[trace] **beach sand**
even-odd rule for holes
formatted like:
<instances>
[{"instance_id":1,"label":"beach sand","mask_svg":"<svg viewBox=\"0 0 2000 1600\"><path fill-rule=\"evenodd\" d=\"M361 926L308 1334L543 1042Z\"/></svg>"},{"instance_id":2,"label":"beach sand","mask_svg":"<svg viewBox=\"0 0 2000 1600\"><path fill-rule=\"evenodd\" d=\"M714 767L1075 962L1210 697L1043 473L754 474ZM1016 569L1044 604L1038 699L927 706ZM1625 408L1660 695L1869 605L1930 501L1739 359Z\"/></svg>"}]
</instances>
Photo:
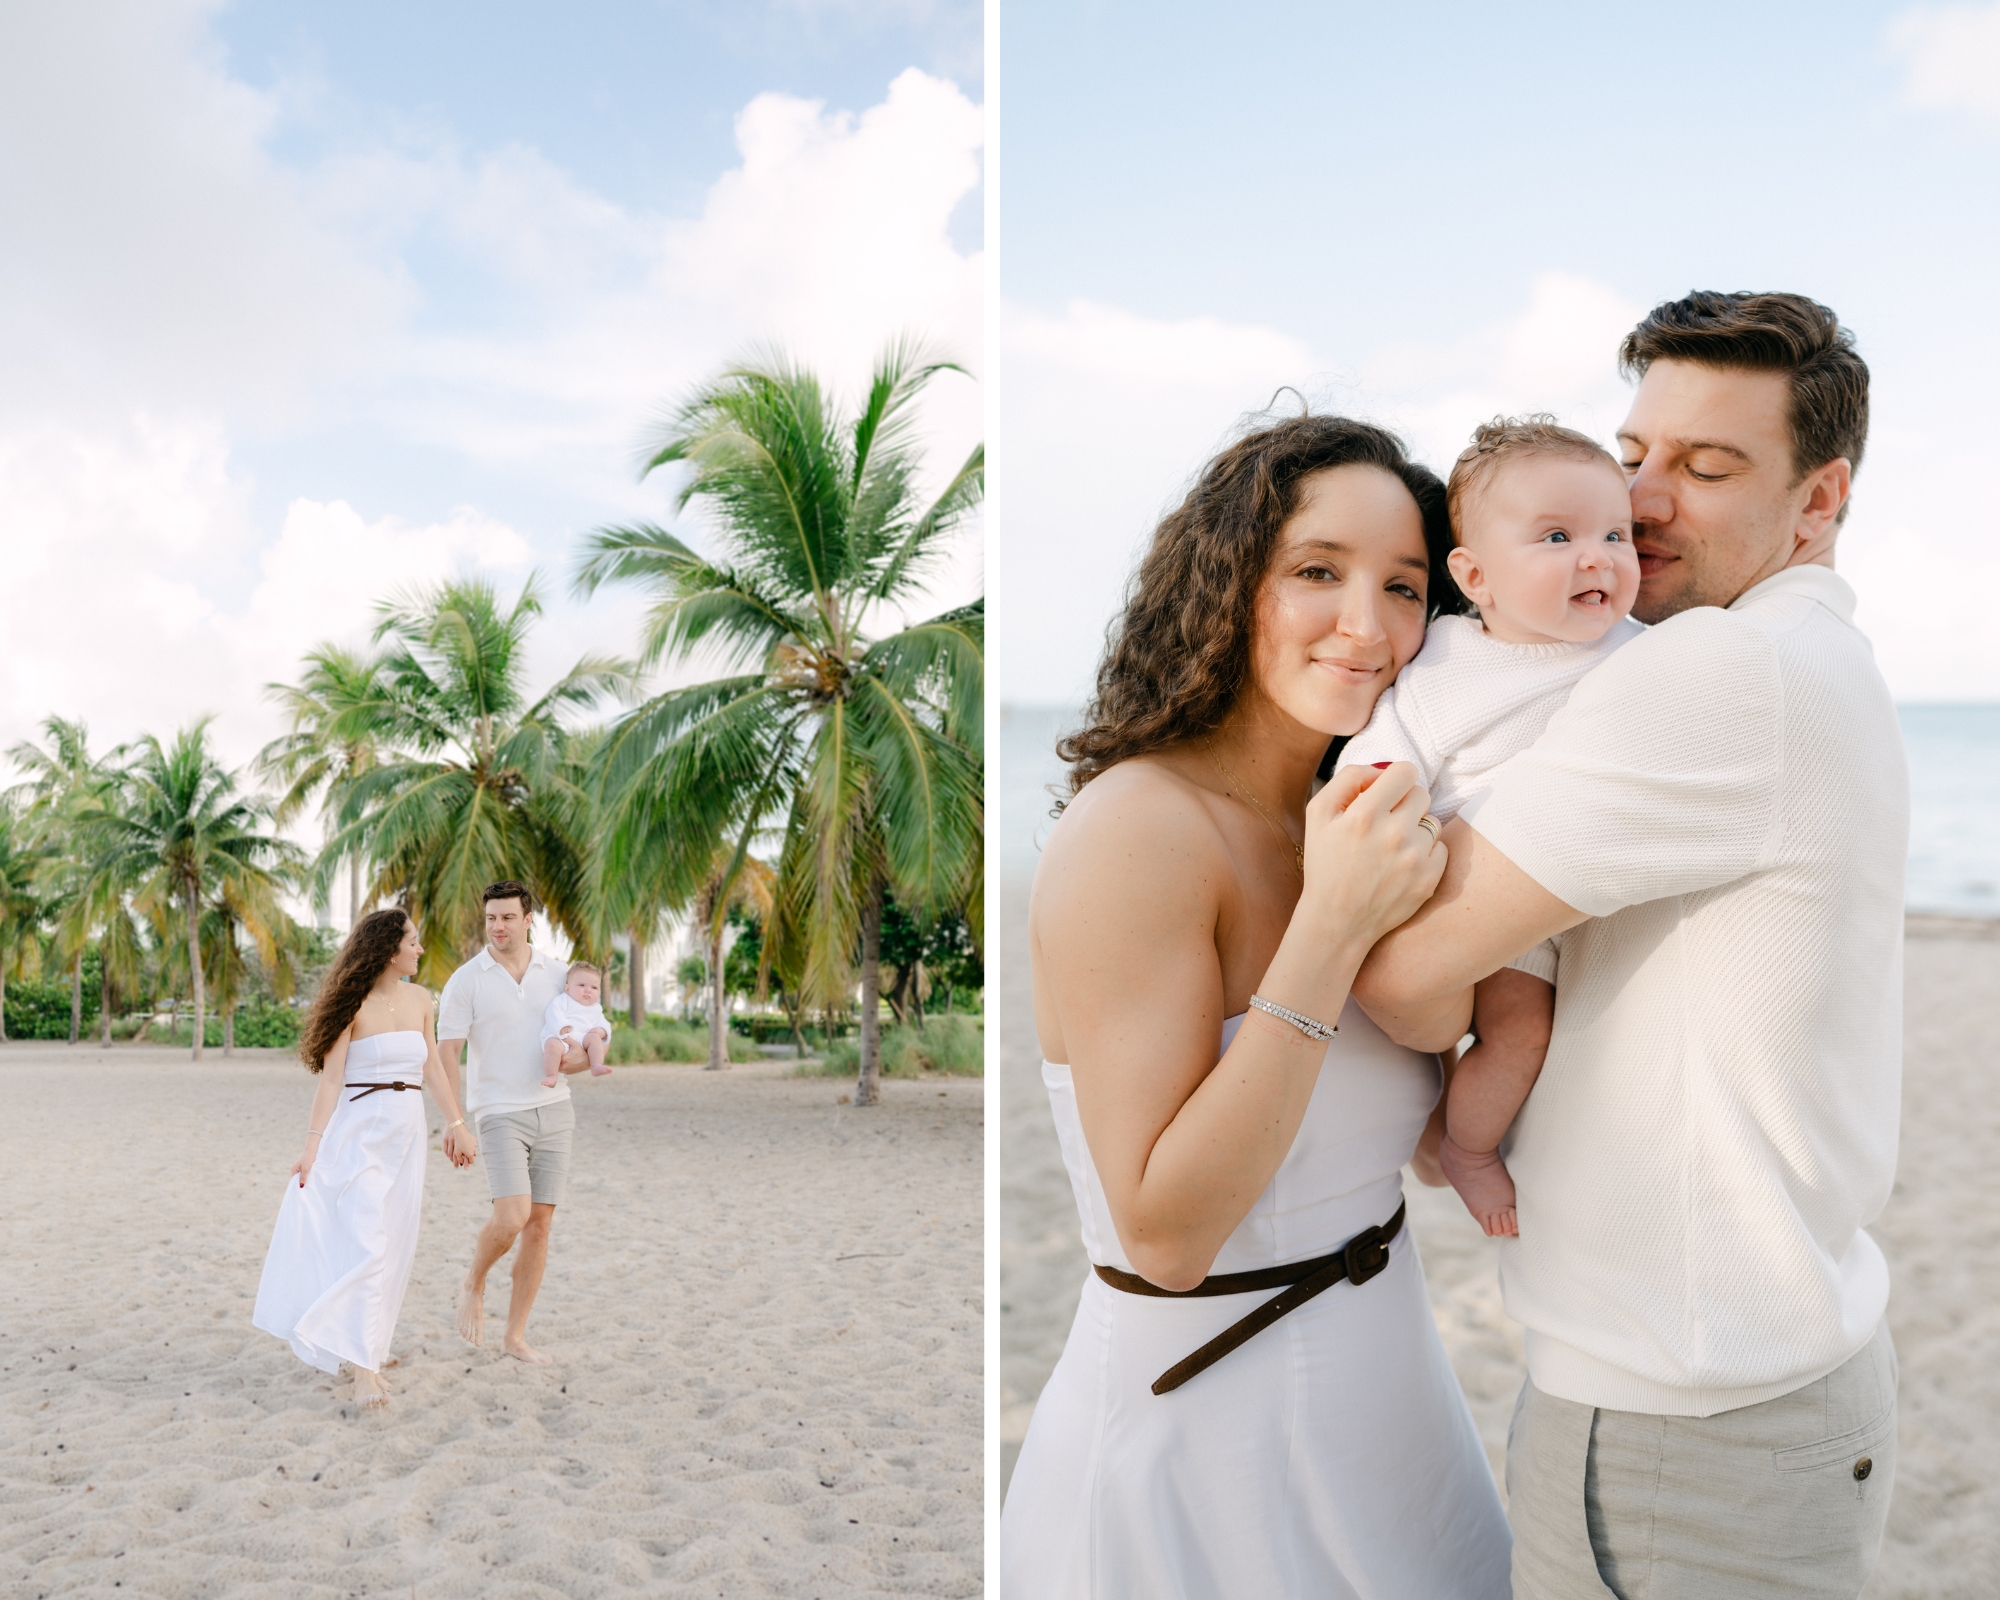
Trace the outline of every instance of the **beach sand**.
<instances>
[{"instance_id":1,"label":"beach sand","mask_svg":"<svg viewBox=\"0 0 2000 1600\"><path fill-rule=\"evenodd\" d=\"M1873 1234L1889 1259L1893 1288L1889 1316L1901 1366L1898 1476L1885 1548L1865 1600L1989 1600L2000 1572L2000 1159L2000 923L1912 916L1906 942L1906 1036L1904 1114L1898 1182ZM1049 1119L1032 1027L1025 944L1026 878L1013 875L1003 886L1001 1327L1003 1486L1012 1469L1036 1397L1061 1349L1087 1267L1077 1237L1074 1205ZM1502 1309L1490 1246L1449 1190L1429 1190L1406 1178L1412 1228L1420 1242L1437 1320L1498 1477L1509 1417L1523 1377L1520 1331Z\"/></svg>"},{"instance_id":2,"label":"beach sand","mask_svg":"<svg viewBox=\"0 0 2000 1600\"><path fill-rule=\"evenodd\" d=\"M389 1414L358 1413L346 1384L307 1368L249 1318L286 1171L300 1144L313 1082L295 1060L261 1050L194 1066L162 1047L0 1045L8 1176L0 1208L0 1597L133 1594L167 1600L380 1595L497 1600L609 1596L974 1596L982 1590L982 1083L964 1080L887 1082L879 1109L837 1105L846 1083L788 1078L781 1062L730 1070L638 1065L577 1086L576 1158L530 1336L557 1361L534 1370L499 1355L508 1264L488 1280L487 1346L474 1350L452 1332L454 1295L488 1204L484 1170L452 1171L432 1139L421 1244L394 1346L396 1400Z\"/></svg>"}]
</instances>

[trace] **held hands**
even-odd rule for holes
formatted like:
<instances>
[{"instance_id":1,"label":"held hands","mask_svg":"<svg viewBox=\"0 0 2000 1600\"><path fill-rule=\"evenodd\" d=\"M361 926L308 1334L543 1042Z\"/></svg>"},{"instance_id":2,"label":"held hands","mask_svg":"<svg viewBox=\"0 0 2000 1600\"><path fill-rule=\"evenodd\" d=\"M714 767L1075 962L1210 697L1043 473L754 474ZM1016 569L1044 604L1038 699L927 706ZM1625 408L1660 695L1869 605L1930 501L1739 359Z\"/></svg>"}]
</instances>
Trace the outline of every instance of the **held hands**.
<instances>
[{"instance_id":1,"label":"held hands","mask_svg":"<svg viewBox=\"0 0 2000 1600\"><path fill-rule=\"evenodd\" d=\"M478 1146L477 1137L467 1125L459 1124L446 1129L443 1138L444 1152L455 1168L469 1166L476 1159Z\"/></svg>"},{"instance_id":2,"label":"held hands","mask_svg":"<svg viewBox=\"0 0 2000 1600\"><path fill-rule=\"evenodd\" d=\"M1330 929L1354 932L1372 941L1409 919L1432 893L1446 868L1447 850L1419 820L1427 814L1429 796L1411 763L1397 762L1380 771L1365 767L1342 767L1307 806L1304 854L1305 885L1299 908L1326 919Z\"/></svg>"}]
</instances>

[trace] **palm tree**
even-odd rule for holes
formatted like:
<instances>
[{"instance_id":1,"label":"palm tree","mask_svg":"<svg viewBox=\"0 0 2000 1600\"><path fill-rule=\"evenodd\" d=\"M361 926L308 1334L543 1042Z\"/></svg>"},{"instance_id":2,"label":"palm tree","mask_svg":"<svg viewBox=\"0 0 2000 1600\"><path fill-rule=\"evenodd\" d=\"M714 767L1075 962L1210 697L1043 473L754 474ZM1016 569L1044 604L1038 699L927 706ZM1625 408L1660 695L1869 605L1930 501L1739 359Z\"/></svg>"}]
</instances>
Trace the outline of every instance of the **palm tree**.
<instances>
[{"instance_id":1,"label":"palm tree","mask_svg":"<svg viewBox=\"0 0 2000 1600\"><path fill-rule=\"evenodd\" d=\"M0 795L0 1041L5 1041L5 986L8 976L34 977L39 971L40 945L39 930L43 917L43 904L37 890L50 862L50 847L34 838L12 799Z\"/></svg>"},{"instance_id":2,"label":"palm tree","mask_svg":"<svg viewBox=\"0 0 2000 1600\"><path fill-rule=\"evenodd\" d=\"M983 601L874 639L867 630L891 607L910 599L983 495L983 447L975 448L928 506L918 501L919 454L912 437L915 402L934 375L960 369L901 342L881 357L857 413L844 417L813 376L777 355L732 368L698 390L670 417L644 467L686 467L677 509L702 499L719 529L722 557L712 561L653 524L600 529L587 539L575 583L582 595L618 581L650 588L643 661L686 660L707 648L719 664L749 671L655 696L617 723L606 746L605 775L615 827L606 863L615 872L648 862L653 880L689 900L707 881L719 845L728 849L724 888L744 868L753 839L776 824L782 833L774 918L799 930L804 990L822 1006L845 1001L859 964L862 1034L856 1104L874 1104L879 1063L879 938L884 891L919 911L962 903L976 871L982 822Z\"/></svg>"},{"instance_id":3,"label":"palm tree","mask_svg":"<svg viewBox=\"0 0 2000 1600\"><path fill-rule=\"evenodd\" d=\"M302 679L297 685L267 684L267 692L290 716L290 731L267 745L257 758L258 772L285 785L274 812L280 826L291 822L317 797L330 823L350 787L378 764L387 709L381 658L326 643L307 653ZM350 924L362 914L363 852L357 849L347 855Z\"/></svg>"},{"instance_id":4,"label":"palm tree","mask_svg":"<svg viewBox=\"0 0 2000 1600\"><path fill-rule=\"evenodd\" d=\"M216 761L207 742L208 718L181 731L168 746L147 734L124 770L122 805L99 804L85 809L80 819L89 836L104 841L91 869L106 881L129 883L162 929L178 927L184 934L194 1017L193 1060L202 1060L206 1009L205 975L200 942L203 910L209 893L230 884L243 893L261 893L298 859L293 846L264 829L271 819L268 803L238 795L235 778Z\"/></svg>"},{"instance_id":5,"label":"palm tree","mask_svg":"<svg viewBox=\"0 0 2000 1600\"><path fill-rule=\"evenodd\" d=\"M25 777L8 794L27 801L27 819L41 843L42 869L38 884L43 897L42 913L52 926L56 952L69 976L71 989L71 1044L78 1041L81 1030L83 958L99 924L117 901L116 887L98 880L88 860L92 847L90 819L115 803L119 782L116 750L103 758L91 755L87 725L80 720L50 716L41 724L45 745L22 741L8 755Z\"/></svg>"},{"instance_id":6,"label":"palm tree","mask_svg":"<svg viewBox=\"0 0 2000 1600\"><path fill-rule=\"evenodd\" d=\"M695 901L695 925L702 932L705 945L704 974L709 990L709 1035L710 1055L706 1070L720 1070L727 1066L727 993L724 946L730 908L738 906L765 920L772 912L775 875L768 865L751 857L737 864L726 845L718 850Z\"/></svg>"},{"instance_id":7,"label":"palm tree","mask_svg":"<svg viewBox=\"0 0 2000 1600\"><path fill-rule=\"evenodd\" d=\"M492 880L529 875L548 842L535 833L530 803L560 782L567 735L558 717L624 688L630 669L609 657L582 659L539 699L529 700L525 685L525 645L541 604L532 577L510 606L483 579L450 580L383 603L374 639L388 646L378 665L381 700L373 711L374 765L340 782L336 829L314 866L320 890L338 862L364 856L374 871L361 892L373 900L400 899L423 930L428 946L422 980L436 984L478 949L483 937L481 892ZM578 911L551 913L572 939L588 938L590 927L569 921Z\"/></svg>"},{"instance_id":8,"label":"palm tree","mask_svg":"<svg viewBox=\"0 0 2000 1600\"><path fill-rule=\"evenodd\" d=\"M280 998L288 997L297 977L297 927L279 902L277 879L252 874L223 878L202 919L202 941L205 969L214 976L216 1006L223 1019L224 1057L234 1056L236 1014L250 970L242 939L248 937Z\"/></svg>"}]
</instances>

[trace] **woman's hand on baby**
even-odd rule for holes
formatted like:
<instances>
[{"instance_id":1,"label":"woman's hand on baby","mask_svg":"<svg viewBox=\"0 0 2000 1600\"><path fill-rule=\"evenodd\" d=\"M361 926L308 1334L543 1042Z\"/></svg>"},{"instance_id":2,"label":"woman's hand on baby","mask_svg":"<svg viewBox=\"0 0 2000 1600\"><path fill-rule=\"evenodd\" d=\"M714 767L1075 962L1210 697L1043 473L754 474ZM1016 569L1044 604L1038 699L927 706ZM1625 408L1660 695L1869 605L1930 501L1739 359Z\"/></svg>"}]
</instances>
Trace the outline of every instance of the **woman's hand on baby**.
<instances>
[{"instance_id":1,"label":"woman's hand on baby","mask_svg":"<svg viewBox=\"0 0 2000 1600\"><path fill-rule=\"evenodd\" d=\"M1300 907L1329 918L1330 927L1361 932L1372 940L1409 919L1435 889L1447 862L1447 851L1418 820L1427 814L1429 798L1413 764L1397 761L1384 770L1353 766L1339 770L1307 806L1304 857L1305 888Z\"/></svg>"}]
</instances>

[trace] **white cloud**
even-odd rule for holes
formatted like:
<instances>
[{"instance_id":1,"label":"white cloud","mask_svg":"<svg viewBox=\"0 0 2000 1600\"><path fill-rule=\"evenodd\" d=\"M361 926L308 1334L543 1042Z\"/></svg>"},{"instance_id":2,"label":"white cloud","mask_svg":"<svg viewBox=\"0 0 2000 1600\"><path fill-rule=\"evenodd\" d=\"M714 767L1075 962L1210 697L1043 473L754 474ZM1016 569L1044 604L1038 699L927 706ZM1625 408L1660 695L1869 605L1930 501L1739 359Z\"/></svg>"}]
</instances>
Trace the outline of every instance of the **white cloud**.
<instances>
[{"instance_id":1,"label":"white cloud","mask_svg":"<svg viewBox=\"0 0 2000 1600\"><path fill-rule=\"evenodd\" d=\"M365 632L372 601L399 585L488 562L513 586L538 559L551 603L534 661L553 672L586 651L630 648L636 599L567 600L568 545L511 520L500 494L526 483L573 530L637 514L668 516L667 486L634 484L634 454L645 420L723 360L775 338L851 391L880 343L904 329L928 331L977 372L983 264L950 244L950 212L980 181L981 111L949 83L912 70L858 116L780 95L757 96L738 117L739 164L718 176L698 216L674 219L619 207L525 146L465 153L434 132L293 169L268 150L282 105L230 77L207 28L218 0L93 0L93 4L0 11L0 206L10 218L0 284L0 551L10 580L0 591L0 749L53 711L86 716L106 739L170 728L215 711L222 745L240 759L278 730L261 690L321 639ZM455 458L454 481L510 485L443 518L401 514L393 488L364 501L322 481L309 498L245 465L274 437L300 449L328 426ZM982 434L979 385L947 377L924 415L941 472ZM937 584L952 601L978 591L980 559L972 549ZM412 493L436 499L418 467Z\"/></svg>"},{"instance_id":2,"label":"white cloud","mask_svg":"<svg viewBox=\"0 0 2000 1600\"><path fill-rule=\"evenodd\" d=\"M374 623L373 602L396 589L467 571L498 567L518 582L529 551L516 531L468 509L439 524L411 527L390 516L367 521L347 505L294 501L276 538L260 551L246 513L249 485L231 472L225 448L215 431L138 421L121 440L46 429L0 441L0 531L11 581L0 589L0 726L10 744L52 713L84 717L104 744L151 732L164 735L202 715L216 715L218 746L232 762L247 759L278 727L263 686L293 676L303 650L324 639L360 644ZM202 577L219 561L252 553L259 577L240 604L225 606ZM61 537L39 537L38 528L62 527Z\"/></svg>"},{"instance_id":3,"label":"white cloud","mask_svg":"<svg viewBox=\"0 0 2000 1600\"><path fill-rule=\"evenodd\" d=\"M1905 97L1911 105L1925 109L1970 111L1976 115L2000 117L2000 2L1981 5L1918 6L1893 17L1884 34L1891 51L1902 59L1906 68Z\"/></svg>"},{"instance_id":4,"label":"white cloud","mask_svg":"<svg viewBox=\"0 0 2000 1600\"><path fill-rule=\"evenodd\" d=\"M315 214L307 184L272 160L263 146L277 111L271 99L224 75L205 31L214 0L104 0L92 6L8 6L0 14L0 200L10 243L0 254L0 344L9 352L0 415L46 417L50 409L122 416L136 405L162 412L254 404L264 412L296 404L312 384L367 360L404 304L405 284Z\"/></svg>"},{"instance_id":5,"label":"white cloud","mask_svg":"<svg viewBox=\"0 0 2000 1600\"><path fill-rule=\"evenodd\" d=\"M1451 345L1390 346L1367 362L1360 388L1372 401L1371 413L1404 432L1413 450L1443 475L1465 444L1474 425L1497 414L1552 412L1561 422L1609 442L1625 412L1630 392L1616 370L1616 347L1645 310L1596 281L1573 274L1546 271L1533 278L1528 306L1518 315Z\"/></svg>"}]
</instances>

